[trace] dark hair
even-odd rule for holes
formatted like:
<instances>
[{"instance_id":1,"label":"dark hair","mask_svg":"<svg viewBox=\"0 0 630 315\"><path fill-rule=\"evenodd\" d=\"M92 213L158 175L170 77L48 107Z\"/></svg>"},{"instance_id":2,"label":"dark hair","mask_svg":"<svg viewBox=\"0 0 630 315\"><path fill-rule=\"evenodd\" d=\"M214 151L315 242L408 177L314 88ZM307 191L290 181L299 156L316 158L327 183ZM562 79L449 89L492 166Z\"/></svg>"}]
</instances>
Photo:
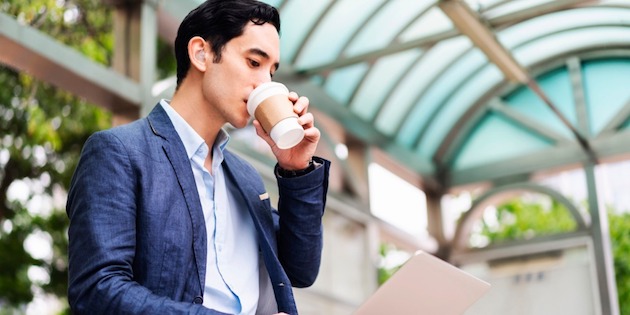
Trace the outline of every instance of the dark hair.
<instances>
[{"instance_id":1,"label":"dark hair","mask_svg":"<svg viewBox=\"0 0 630 315\"><path fill-rule=\"evenodd\" d=\"M189 13L180 24L174 44L175 55L177 63L177 87L182 82L190 68L190 62L188 54L188 42L195 36L200 36L208 42L215 56L213 62L218 63L221 59L221 53L224 45L232 39L241 35L246 25L250 21L258 25L270 22L280 33L280 18L277 9L267 4L254 0L207 0Z\"/></svg>"}]
</instances>

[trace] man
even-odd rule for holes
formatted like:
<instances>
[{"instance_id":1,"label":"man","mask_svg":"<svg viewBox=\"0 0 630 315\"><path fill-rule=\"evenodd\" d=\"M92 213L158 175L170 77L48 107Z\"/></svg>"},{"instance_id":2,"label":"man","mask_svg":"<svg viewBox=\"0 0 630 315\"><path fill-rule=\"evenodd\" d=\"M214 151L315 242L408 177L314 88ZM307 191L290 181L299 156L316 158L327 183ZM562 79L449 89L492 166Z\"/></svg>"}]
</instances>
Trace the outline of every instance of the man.
<instances>
[{"instance_id":1,"label":"man","mask_svg":"<svg viewBox=\"0 0 630 315\"><path fill-rule=\"evenodd\" d=\"M246 126L250 118L246 109L249 93L259 84L270 81L279 64L279 16L275 8L253 0L230 1L208 0L190 13L181 24L175 42L177 65L177 89L171 101L162 100L147 117L127 125L96 133L86 142L69 191L67 210L70 219L69 236L69 303L75 314L254 314L297 313L291 287L309 287L317 277L322 251L322 218L327 193L329 161L313 156L320 136L312 114L308 112L309 100L292 92L289 97L305 133L304 141L287 151L278 148L256 120L255 131L270 145L278 162L275 169L279 191L278 211L272 208L260 177L252 167L226 149L229 137L222 128L226 122L237 128Z\"/></svg>"}]
</instances>

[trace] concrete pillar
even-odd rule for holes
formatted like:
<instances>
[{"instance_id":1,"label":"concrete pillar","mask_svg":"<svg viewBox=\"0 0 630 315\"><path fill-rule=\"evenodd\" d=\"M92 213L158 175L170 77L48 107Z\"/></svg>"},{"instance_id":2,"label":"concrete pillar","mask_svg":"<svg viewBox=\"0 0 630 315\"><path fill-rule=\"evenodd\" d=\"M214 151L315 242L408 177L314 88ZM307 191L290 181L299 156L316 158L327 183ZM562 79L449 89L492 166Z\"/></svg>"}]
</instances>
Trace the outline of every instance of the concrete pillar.
<instances>
[{"instance_id":1,"label":"concrete pillar","mask_svg":"<svg viewBox=\"0 0 630 315\"><path fill-rule=\"evenodd\" d=\"M151 93L151 89L155 80L156 66L157 14L157 4L152 1L119 1L112 0L108 2L114 6L113 15L114 50L112 64L113 69L131 79L140 83L142 92L142 104L138 104L141 111L113 112L113 125L119 125L132 121L147 113L154 104Z\"/></svg>"},{"instance_id":2,"label":"concrete pillar","mask_svg":"<svg viewBox=\"0 0 630 315\"><path fill-rule=\"evenodd\" d=\"M122 3L114 3L114 8L112 13L114 41L112 67L116 71L135 81L139 81L140 77L140 69L139 64L140 55L139 51L140 39L140 2L126 2ZM113 114L113 125L121 125L133 121L139 117L139 111L116 112L116 110Z\"/></svg>"},{"instance_id":3,"label":"concrete pillar","mask_svg":"<svg viewBox=\"0 0 630 315\"><path fill-rule=\"evenodd\" d=\"M345 142L348 149L348 156L346 165L347 169L346 175L344 179L347 182L344 184L350 188L348 190L353 192L358 200L360 200L362 204L369 205L369 195L368 168L369 164L368 157L368 148L362 141L350 141ZM369 206L368 209L364 209L368 212L370 211Z\"/></svg>"},{"instance_id":4,"label":"concrete pillar","mask_svg":"<svg viewBox=\"0 0 630 315\"><path fill-rule=\"evenodd\" d=\"M424 191L426 197L427 215L427 227L429 234L438 242L438 250L435 256L445 259L449 256L450 244L446 238L444 230L444 226L441 203L441 200L444 194L441 191L425 188Z\"/></svg>"}]
</instances>

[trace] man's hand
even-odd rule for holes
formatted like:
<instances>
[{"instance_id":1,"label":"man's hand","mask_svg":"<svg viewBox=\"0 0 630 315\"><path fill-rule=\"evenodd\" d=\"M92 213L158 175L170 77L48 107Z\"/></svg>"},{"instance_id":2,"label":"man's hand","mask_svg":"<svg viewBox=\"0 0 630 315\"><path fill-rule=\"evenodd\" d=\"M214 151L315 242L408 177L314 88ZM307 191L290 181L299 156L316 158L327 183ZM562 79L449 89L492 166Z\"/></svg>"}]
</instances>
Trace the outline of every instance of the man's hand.
<instances>
[{"instance_id":1,"label":"man's hand","mask_svg":"<svg viewBox=\"0 0 630 315\"><path fill-rule=\"evenodd\" d=\"M303 140L295 146L289 149L283 150L278 148L268 133L264 131L257 119L253 122L257 134L269 144L281 168L287 170L301 170L307 168L314 154L320 138L320 131L314 125L314 117L312 113L308 112L309 102L308 98L304 96L300 97L294 92L289 92L289 100L294 103L293 111L298 115L298 122L304 129L305 134Z\"/></svg>"}]
</instances>

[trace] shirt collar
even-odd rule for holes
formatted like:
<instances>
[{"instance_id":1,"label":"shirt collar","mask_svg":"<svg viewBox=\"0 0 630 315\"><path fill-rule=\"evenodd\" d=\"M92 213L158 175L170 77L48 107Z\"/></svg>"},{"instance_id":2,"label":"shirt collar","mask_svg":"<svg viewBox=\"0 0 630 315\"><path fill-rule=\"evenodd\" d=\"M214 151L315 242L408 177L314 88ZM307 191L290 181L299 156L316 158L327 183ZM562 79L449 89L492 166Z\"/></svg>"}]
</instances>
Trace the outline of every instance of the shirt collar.
<instances>
[{"instance_id":1,"label":"shirt collar","mask_svg":"<svg viewBox=\"0 0 630 315\"><path fill-rule=\"evenodd\" d=\"M170 105L168 100L163 99L160 100L160 104L168 115L175 129L183 143L189 159L193 157L201 146L205 145L205 141L177 112ZM220 130L214 143L213 150L217 147L222 154L230 138L228 134L225 130L221 129Z\"/></svg>"}]
</instances>

